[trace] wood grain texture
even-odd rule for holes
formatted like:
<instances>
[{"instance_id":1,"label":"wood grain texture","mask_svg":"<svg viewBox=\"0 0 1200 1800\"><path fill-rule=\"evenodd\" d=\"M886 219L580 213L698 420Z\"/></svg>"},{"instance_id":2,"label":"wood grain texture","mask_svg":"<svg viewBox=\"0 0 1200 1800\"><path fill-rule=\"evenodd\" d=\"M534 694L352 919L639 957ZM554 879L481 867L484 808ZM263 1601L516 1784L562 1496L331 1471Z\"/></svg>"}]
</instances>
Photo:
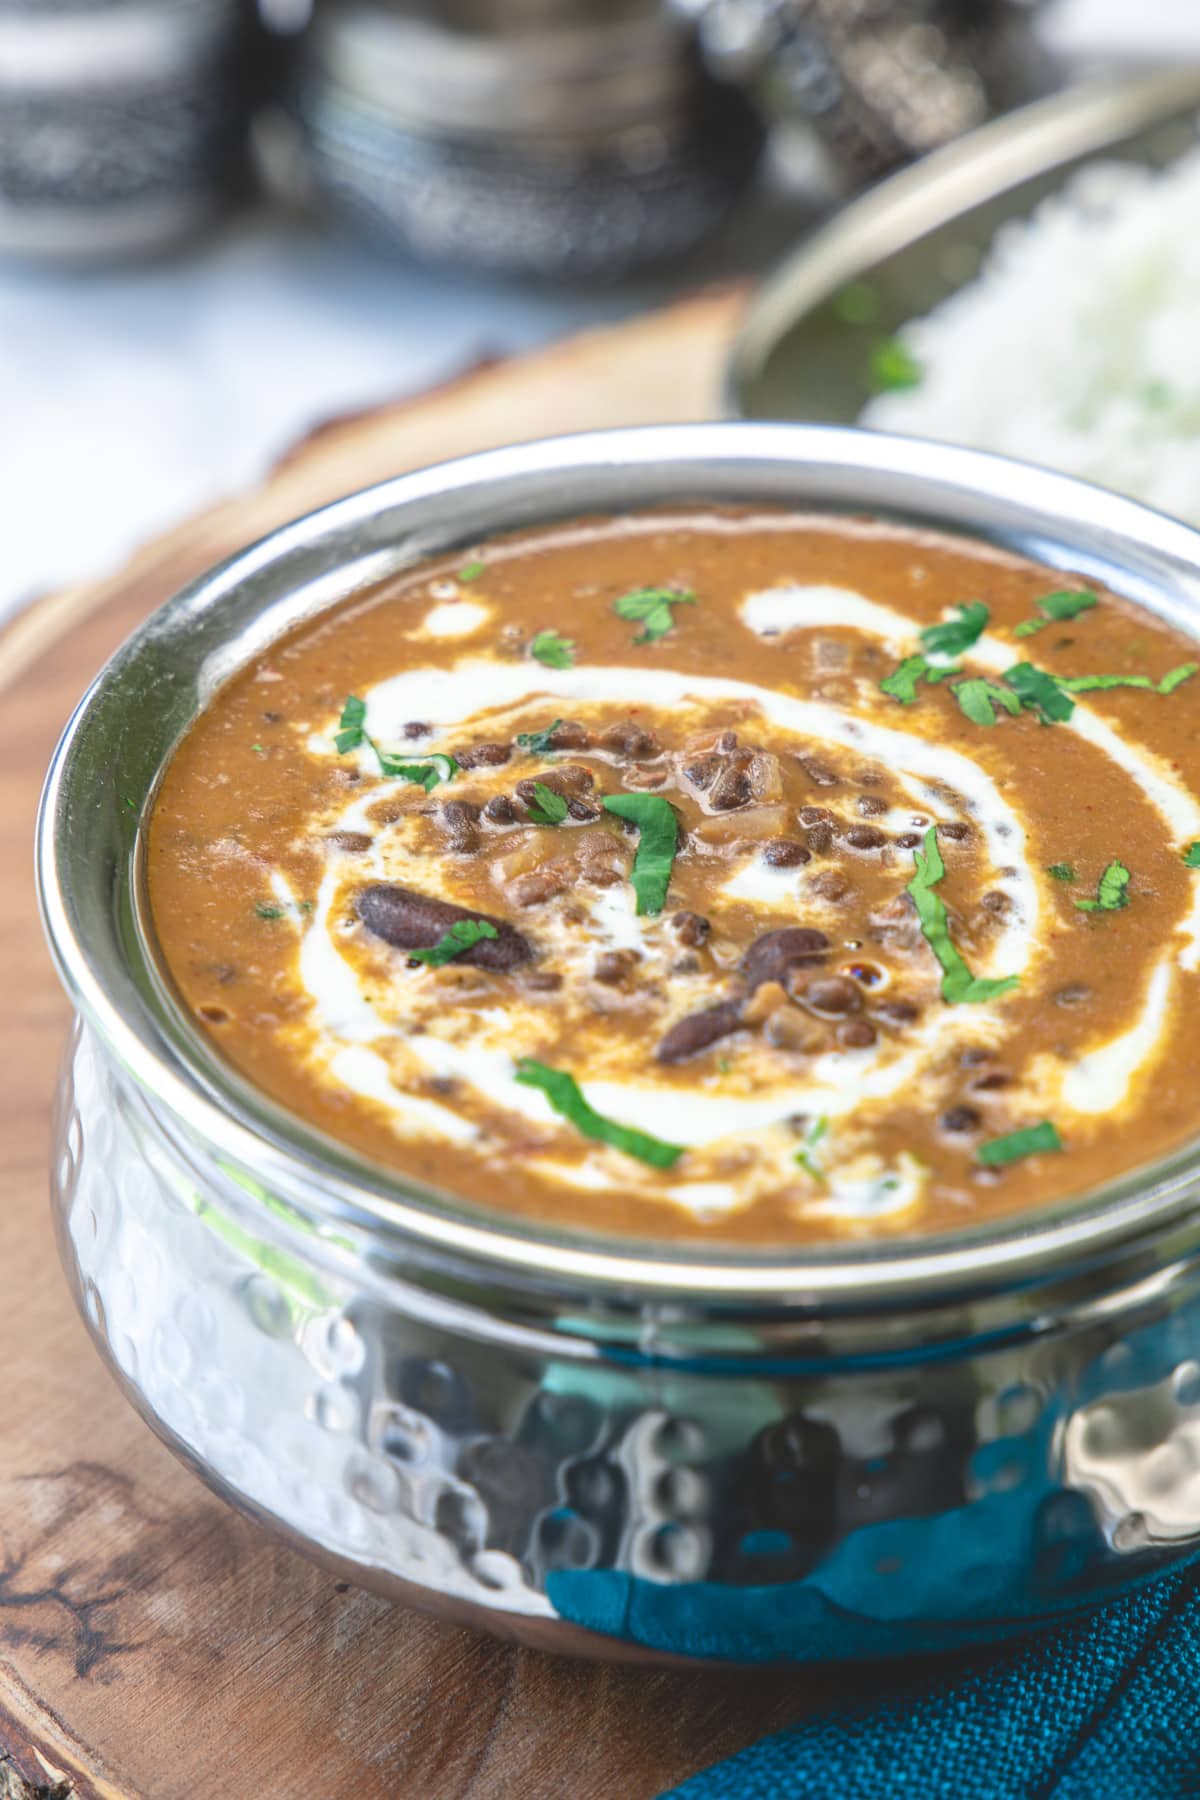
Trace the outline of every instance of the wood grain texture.
<instances>
[{"instance_id":1,"label":"wood grain texture","mask_svg":"<svg viewBox=\"0 0 1200 1800\"><path fill-rule=\"evenodd\" d=\"M103 1371L71 1306L55 1255L46 1197L48 1107L67 1011L40 940L28 871L36 796L56 734L86 681L129 628L186 578L290 516L386 475L476 447L585 426L706 417L717 410L721 359L739 296L722 293L504 363L484 367L414 402L326 426L289 457L255 493L223 504L151 545L119 576L42 603L0 642L0 1275L0 1800L68 1794L87 1800L431 1800L645 1800L798 1713L814 1677L654 1672L574 1663L503 1644L399 1609L341 1584L221 1505L157 1443Z\"/></svg>"}]
</instances>

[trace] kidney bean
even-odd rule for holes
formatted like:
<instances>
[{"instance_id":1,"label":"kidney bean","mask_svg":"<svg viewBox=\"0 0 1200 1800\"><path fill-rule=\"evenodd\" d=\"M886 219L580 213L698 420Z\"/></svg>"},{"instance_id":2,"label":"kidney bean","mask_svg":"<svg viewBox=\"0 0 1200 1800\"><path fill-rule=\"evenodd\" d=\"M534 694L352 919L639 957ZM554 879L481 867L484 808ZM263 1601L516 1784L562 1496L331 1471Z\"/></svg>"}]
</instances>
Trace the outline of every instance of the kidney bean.
<instances>
[{"instance_id":1,"label":"kidney bean","mask_svg":"<svg viewBox=\"0 0 1200 1800\"><path fill-rule=\"evenodd\" d=\"M522 971L516 978L518 985L530 991L547 992L560 990L564 979L560 973L531 967Z\"/></svg>"},{"instance_id":2,"label":"kidney bean","mask_svg":"<svg viewBox=\"0 0 1200 1800\"><path fill-rule=\"evenodd\" d=\"M811 851L795 839L781 838L769 840L763 847L762 854L763 859L768 865L776 867L789 867L803 865L811 859Z\"/></svg>"},{"instance_id":3,"label":"kidney bean","mask_svg":"<svg viewBox=\"0 0 1200 1800\"><path fill-rule=\"evenodd\" d=\"M680 1019L669 1029L656 1048L656 1059L662 1063L673 1064L689 1059L738 1029L741 1023L741 1009L739 1001L727 1001Z\"/></svg>"},{"instance_id":4,"label":"kidney bean","mask_svg":"<svg viewBox=\"0 0 1200 1800\"><path fill-rule=\"evenodd\" d=\"M902 999L895 999L881 1003L875 1010L875 1017L890 1025L900 1027L914 1023L920 1017L920 1009L910 1001Z\"/></svg>"},{"instance_id":5,"label":"kidney bean","mask_svg":"<svg viewBox=\"0 0 1200 1800\"><path fill-rule=\"evenodd\" d=\"M491 923L497 930L496 938L483 938L459 956L460 962L505 972L531 960L534 952L528 940L506 921L393 884L379 883L362 888L354 898L355 913L367 930L397 949L408 950L433 947L455 923L466 920Z\"/></svg>"},{"instance_id":6,"label":"kidney bean","mask_svg":"<svg viewBox=\"0 0 1200 1800\"><path fill-rule=\"evenodd\" d=\"M613 725L602 732L599 739L600 745L611 753L634 760L647 760L661 754L661 746L653 733L630 719Z\"/></svg>"},{"instance_id":7,"label":"kidney bean","mask_svg":"<svg viewBox=\"0 0 1200 1800\"><path fill-rule=\"evenodd\" d=\"M671 924L681 942L691 948L696 948L703 944L709 934L711 928L708 919L693 912L681 911L671 914Z\"/></svg>"},{"instance_id":8,"label":"kidney bean","mask_svg":"<svg viewBox=\"0 0 1200 1800\"><path fill-rule=\"evenodd\" d=\"M486 742L455 751L457 760L461 768L466 769L488 766L501 766L511 760L512 750L511 745L498 742Z\"/></svg>"},{"instance_id":9,"label":"kidney bean","mask_svg":"<svg viewBox=\"0 0 1200 1800\"><path fill-rule=\"evenodd\" d=\"M846 843L855 849L864 850L881 848L887 841L885 834L877 827L865 824L855 824L848 827L844 834Z\"/></svg>"},{"instance_id":10,"label":"kidney bean","mask_svg":"<svg viewBox=\"0 0 1200 1800\"><path fill-rule=\"evenodd\" d=\"M802 995L804 1005L813 1011L828 1016L841 1016L860 1011L862 1004L862 997L856 984L846 977L835 975L812 981L805 988Z\"/></svg>"},{"instance_id":11,"label":"kidney bean","mask_svg":"<svg viewBox=\"0 0 1200 1800\"><path fill-rule=\"evenodd\" d=\"M514 904L522 908L541 904L562 892L570 883L572 877L559 866L548 867L519 875L508 884L507 891Z\"/></svg>"},{"instance_id":12,"label":"kidney bean","mask_svg":"<svg viewBox=\"0 0 1200 1800\"><path fill-rule=\"evenodd\" d=\"M446 800L440 806L439 819L449 838L452 849L461 853L468 853L478 849L479 839L477 825L480 815L480 808L475 803L464 800Z\"/></svg>"},{"instance_id":13,"label":"kidney bean","mask_svg":"<svg viewBox=\"0 0 1200 1800\"><path fill-rule=\"evenodd\" d=\"M625 981L632 973L640 959L639 954L634 950L626 948L602 953L597 957L593 970L593 976L597 981L607 984L616 985Z\"/></svg>"},{"instance_id":14,"label":"kidney bean","mask_svg":"<svg viewBox=\"0 0 1200 1800\"><path fill-rule=\"evenodd\" d=\"M717 811L731 811L746 805L755 796L751 776L751 756L745 752L738 752L728 758L708 790L710 805Z\"/></svg>"},{"instance_id":15,"label":"kidney bean","mask_svg":"<svg viewBox=\"0 0 1200 1800\"><path fill-rule=\"evenodd\" d=\"M591 771L581 764L566 763L539 771L535 776L524 778L516 783L516 795L527 805L537 805L535 785L539 783L564 798L580 797L592 791L595 784Z\"/></svg>"},{"instance_id":16,"label":"kidney bean","mask_svg":"<svg viewBox=\"0 0 1200 1800\"><path fill-rule=\"evenodd\" d=\"M868 1048L876 1042L877 1035L873 1026L867 1020L857 1019L848 1021L837 1028L837 1036L839 1043L849 1049L861 1049Z\"/></svg>"},{"instance_id":17,"label":"kidney bean","mask_svg":"<svg viewBox=\"0 0 1200 1800\"><path fill-rule=\"evenodd\" d=\"M707 755L684 767L684 774L691 783L702 791L707 791L722 768L721 759L714 755Z\"/></svg>"},{"instance_id":18,"label":"kidney bean","mask_svg":"<svg viewBox=\"0 0 1200 1800\"><path fill-rule=\"evenodd\" d=\"M496 794L483 807L483 817L493 824L505 825L515 823L518 817L513 799L508 794Z\"/></svg>"},{"instance_id":19,"label":"kidney bean","mask_svg":"<svg viewBox=\"0 0 1200 1800\"><path fill-rule=\"evenodd\" d=\"M975 1131L982 1123L981 1116L976 1109L965 1105L958 1105L947 1110L941 1117L939 1123L943 1130L952 1133L965 1133Z\"/></svg>"},{"instance_id":20,"label":"kidney bean","mask_svg":"<svg viewBox=\"0 0 1200 1800\"><path fill-rule=\"evenodd\" d=\"M350 831L335 831L326 835L325 842L332 848L350 854L359 854L371 849L374 839L366 833Z\"/></svg>"},{"instance_id":21,"label":"kidney bean","mask_svg":"<svg viewBox=\"0 0 1200 1800\"><path fill-rule=\"evenodd\" d=\"M859 796L857 803L858 811L865 817L878 816L888 811L888 804L886 800L876 795L865 794Z\"/></svg>"},{"instance_id":22,"label":"kidney bean","mask_svg":"<svg viewBox=\"0 0 1200 1800\"><path fill-rule=\"evenodd\" d=\"M949 823L938 823L937 828L938 836L952 841L959 842L967 840L971 834L970 829L966 824L953 822Z\"/></svg>"},{"instance_id":23,"label":"kidney bean","mask_svg":"<svg viewBox=\"0 0 1200 1800\"><path fill-rule=\"evenodd\" d=\"M840 786L840 779L836 772L817 758L809 756L802 756L797 759L815 786L829 787Z\"/></svg>"},{"instance_id":24,"label":"kidney bean","mask_svg":"<svg viewBox=\"0 0 1200 1800\"><path fill-rule=\"evenodd\" d=\"M767 981L780 981L789 970L797 966L813 967L823 962L830 946L828 937L822 931L803 927L786 927L763 934L748 947L741 958L740 967L753 989Z\"/></svg>"},{"instance_id":25,"label":"kidney bean","mask_svg":"<svg viewBox=\"0 0 1200 1800\"><path fill-rule=\"evenodd\" d=\"M850 881L836 869L822 871L813 876L809 884L812 892L821 898L834 902L839 902L849 897L853 892L853 887Z\"/></svg>"},{"instance_id":26,"label":"kidney bean","mask_svg":"<svg viewBox=\"0 0 1200 1800\"><path fill-rule=\"evenodd\" d=\"M592 742L592 733L578 721L564 720L557 723L546 739L547 747L554 750L578 750L587 748Z\"/></svg>"}]
</instances>

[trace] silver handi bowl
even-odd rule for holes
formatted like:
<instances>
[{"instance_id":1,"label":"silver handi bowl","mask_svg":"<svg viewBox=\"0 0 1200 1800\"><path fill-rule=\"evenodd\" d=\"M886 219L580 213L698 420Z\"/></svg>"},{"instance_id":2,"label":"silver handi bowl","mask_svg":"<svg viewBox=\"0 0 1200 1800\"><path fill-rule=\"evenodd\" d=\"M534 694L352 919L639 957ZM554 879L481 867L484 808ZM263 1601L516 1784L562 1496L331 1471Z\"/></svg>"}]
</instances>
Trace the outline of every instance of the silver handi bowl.
<instances>
[{"instance_id":1,"label":"silver handi bowl","mask_svg":"<svg viewBox=\"0 0 1200 1800\"><path fill-rule=\"evenodd\" d=\"M719 424L596 434L493 452L394 480L285 528L189 587L146 622L103 672L69 724L48 777L37 839L41 897L51 945L80 1018L65 1057L52 1175L64 1265L98 1347L150 1425L220 1493L365 1586L546 1646L604 1656L773 1662L875 1656L986 1641L1080 1609L1193 1554L1200 1534L1200 1144L1060 1207L943 1238L782 1254L606 1240L484 1212L364 1163L258 1094L210 1050L171 995L146 920L142 822L171 749L222 680L298 620L425 556L528 524L693 497L877 513L999 542L1113 587L1200 634L1200 535L1134 504L1040 470L955 449L828 428Z\"/></svg>"}]
</instances>

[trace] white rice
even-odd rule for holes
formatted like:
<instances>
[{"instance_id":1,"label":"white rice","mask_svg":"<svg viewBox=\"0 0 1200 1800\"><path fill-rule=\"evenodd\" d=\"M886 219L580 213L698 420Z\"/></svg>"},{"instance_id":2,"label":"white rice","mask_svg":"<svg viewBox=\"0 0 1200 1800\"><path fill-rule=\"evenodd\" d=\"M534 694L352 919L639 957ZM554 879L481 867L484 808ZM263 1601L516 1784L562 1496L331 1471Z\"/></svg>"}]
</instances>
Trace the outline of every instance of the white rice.
<instances>
[{"instance_id":1,"label":"white rice","mask_svg":"<svg viewBox=\"0 0 1200 1800\"><path fill-rule=\"evenodd\" d=\"M998 232L979 276L926 317L904 326L898 337L923 370L919 386L876 397L859 421L874 428L921 435L1011 454L1090 479L1200 524L1200 147L1160 173L1118 163L1091 164L1025 219Z\"/></svg>"}]
</instances>

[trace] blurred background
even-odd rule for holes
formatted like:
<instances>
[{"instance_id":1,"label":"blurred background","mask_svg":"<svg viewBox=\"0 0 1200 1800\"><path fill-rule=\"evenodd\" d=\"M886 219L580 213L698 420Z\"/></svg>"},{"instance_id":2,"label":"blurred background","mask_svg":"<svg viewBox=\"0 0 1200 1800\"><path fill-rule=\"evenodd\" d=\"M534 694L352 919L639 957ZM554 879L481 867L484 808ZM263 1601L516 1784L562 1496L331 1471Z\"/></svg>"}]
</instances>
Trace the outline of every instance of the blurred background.
<instances>
[{"instance_id":1,"label":"blurred background","mask_svg":"<svg viewBox=\"0 0 1200 1800\"><path fill-rule=\"evenodd\" d=\"M145 537L256 478L298 437L326 418L382 403L451 376L473 362L636 311L713 282L762 274L818 221L888 173L999 115L1101 69L1200 58L1200 6L1184 0L778 0L257 0L0 0L0 389L6 429L0 442L0 617L45 591L107 572Z\"/></svg>"}]
</instances>

